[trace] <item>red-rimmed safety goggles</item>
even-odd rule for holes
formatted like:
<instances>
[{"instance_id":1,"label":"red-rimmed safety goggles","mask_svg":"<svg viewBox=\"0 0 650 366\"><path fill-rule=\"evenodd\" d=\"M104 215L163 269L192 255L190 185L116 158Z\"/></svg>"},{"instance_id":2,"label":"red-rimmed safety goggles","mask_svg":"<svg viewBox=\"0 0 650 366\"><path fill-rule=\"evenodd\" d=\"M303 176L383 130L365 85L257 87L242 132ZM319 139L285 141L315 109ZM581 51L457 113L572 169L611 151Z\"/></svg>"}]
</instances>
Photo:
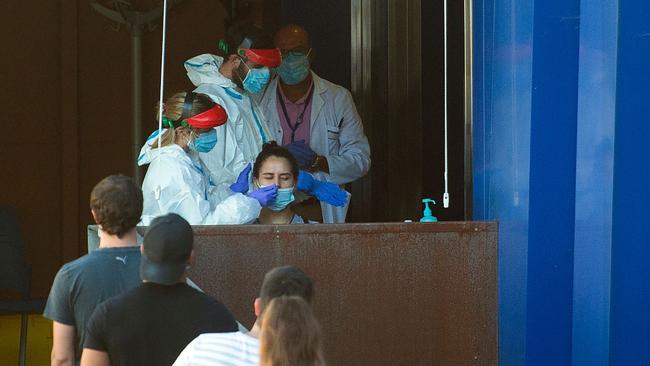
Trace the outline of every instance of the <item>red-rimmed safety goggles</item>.
<instances>
[{"instance_id":1,"label":"red-rimmed safety goggles","mask_svg":"<svg viewBox=\"0 0 650 366\"><path fill-rule=\"evenodd\" d=\"M282 60L280 50L275 48L271 49L254 49L242 48L240 50L247 59L257 64L269 67L274 68L278 67L281 63Z\"/></svg>"},{"instance_id":2,"label":"red-rimmed safety goggles","mask_svg":"<svg viewBox=\"0 0 650 366\"><path fill-rule=\"evenodd\" d=\"M191 117L186 118L184 121L190 126L194 128L213 128L225 124L228 118L227 114L224 108L216 103L213 107L206 111Z\"/></svg>"}]
</instances>

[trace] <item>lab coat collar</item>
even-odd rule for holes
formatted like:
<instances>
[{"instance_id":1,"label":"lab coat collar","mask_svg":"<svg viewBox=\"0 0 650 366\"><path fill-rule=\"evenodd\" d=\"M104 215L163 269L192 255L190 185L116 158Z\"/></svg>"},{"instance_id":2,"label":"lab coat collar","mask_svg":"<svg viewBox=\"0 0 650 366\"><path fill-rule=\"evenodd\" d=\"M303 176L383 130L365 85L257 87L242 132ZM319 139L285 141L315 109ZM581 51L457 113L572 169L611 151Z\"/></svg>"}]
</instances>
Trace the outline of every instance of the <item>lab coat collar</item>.
<instances>
[{"instance_id":1,"label":"lab coat collar","mask_svg":"<svg viewBox=\"0 0 650 366\"><path fill-rule=\"evenodd\" d=\"M318 76L312 71L311 71L313 83L314 83L314 94L312 102L311 118L310 129L310 135L313 136L314 135L315 121L317 121L322 109L326 102L326 95L327 89L324 87L322 79Z\"/></svg>"}]
</instances>

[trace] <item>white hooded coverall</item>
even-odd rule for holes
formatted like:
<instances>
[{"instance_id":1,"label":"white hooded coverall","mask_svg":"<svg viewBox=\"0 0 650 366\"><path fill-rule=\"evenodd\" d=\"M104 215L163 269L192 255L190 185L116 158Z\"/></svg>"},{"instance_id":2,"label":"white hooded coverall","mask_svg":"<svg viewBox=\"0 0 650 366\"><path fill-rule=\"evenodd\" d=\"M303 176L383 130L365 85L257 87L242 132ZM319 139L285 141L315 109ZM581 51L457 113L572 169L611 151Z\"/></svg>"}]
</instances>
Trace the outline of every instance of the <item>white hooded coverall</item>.
<instances>
[{"instance_id":1,"label":"white hooded coverall","mask_svg":"<svg viewBox=\"0 0 650 366\"><path fill-rule=\"evenodd\" d=\"M141 151L138 161L139 166L150 164L142 186L144 202L141 225L148 225L155 217L169 213L177 213L193 225L243 224L252 222L258 217L262 207L257 200L239 193L235 193L231 191L228 184L224 183L215 185L211 180L209 170L201 161L195 152L186 152L179 146L174 144L158 149L151 149L157 142L157 130L147 140ZM168 130L164 128L163 133Z\"/></svg>"},{"instance_id":2,"label":"white hooded coverall","mask_svg":"<svg viewBox=\"0 0 650 366\"><path fill-rule=\"evenodd\" d=\"M216 103L222 106L228 114L228 122L216 128L219 142L211 152L198 154L201 159L212 173L212 178L215 184L234 182L248 163L254 162L261 150L264 143L274 139L267 126L267 122L254 101L245 93L240 92L232 81L221 74L219 69L223 63L223 57L208 54L203 54L192 58L184 63L190 81L197 87L193 92L206 94Z\"/></svg>"}]
</instances>

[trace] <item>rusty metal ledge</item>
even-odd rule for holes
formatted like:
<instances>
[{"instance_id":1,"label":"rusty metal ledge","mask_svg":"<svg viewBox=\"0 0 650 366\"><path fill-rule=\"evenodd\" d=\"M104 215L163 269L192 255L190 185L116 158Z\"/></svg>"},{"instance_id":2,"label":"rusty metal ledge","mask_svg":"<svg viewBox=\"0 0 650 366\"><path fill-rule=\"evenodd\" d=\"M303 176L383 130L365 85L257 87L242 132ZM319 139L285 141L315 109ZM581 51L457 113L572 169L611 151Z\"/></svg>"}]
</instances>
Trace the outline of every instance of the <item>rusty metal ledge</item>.
<instances>
[{"instance_id":1,"label":"rusty metal ledge","mask_svg":"<svg viewBox=\"0 0 650 366\"><path fill-rule=\"evenodd\" d=\"M470 232L498 232L498 222L490 221L464 221L459 222L415 223L376 223L342 224L321 224L299 225L227 225L205 226L193 226L196 234L203 235L209 235L213 234L224 235L259 234L278 234L282 233L299 234L317 234L321 233L340 234L344 234L353 233L358 234L383 232L384 233L434 233L455 232L459 233Z\"/></svg>"}]
</instances>

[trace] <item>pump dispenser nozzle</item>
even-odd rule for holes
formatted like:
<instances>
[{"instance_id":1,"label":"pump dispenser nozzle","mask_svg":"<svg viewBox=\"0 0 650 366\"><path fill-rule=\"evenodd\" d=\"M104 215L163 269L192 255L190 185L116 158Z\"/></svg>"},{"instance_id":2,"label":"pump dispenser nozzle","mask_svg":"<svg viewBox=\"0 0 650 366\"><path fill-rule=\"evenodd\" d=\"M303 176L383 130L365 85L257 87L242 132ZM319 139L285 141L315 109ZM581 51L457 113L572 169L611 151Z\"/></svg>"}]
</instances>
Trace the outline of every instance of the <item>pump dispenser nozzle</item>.
<instances>
[{"instance_id":1,"label":"pump dispenser nozzle","mask_svg":"<svg viewBox=\"0 0 650 366\"><path fill-rule=\"evenodd\" d=\"M433 199L425 198L423 198L422 200L423 204L424 202L425 208L423 212L423 216L420 220L420 222L436 222L438 221L436 217L432 215L432 212L429 206L429 203L437 204L436 203Z\"/></svg>"}]
</instances>

